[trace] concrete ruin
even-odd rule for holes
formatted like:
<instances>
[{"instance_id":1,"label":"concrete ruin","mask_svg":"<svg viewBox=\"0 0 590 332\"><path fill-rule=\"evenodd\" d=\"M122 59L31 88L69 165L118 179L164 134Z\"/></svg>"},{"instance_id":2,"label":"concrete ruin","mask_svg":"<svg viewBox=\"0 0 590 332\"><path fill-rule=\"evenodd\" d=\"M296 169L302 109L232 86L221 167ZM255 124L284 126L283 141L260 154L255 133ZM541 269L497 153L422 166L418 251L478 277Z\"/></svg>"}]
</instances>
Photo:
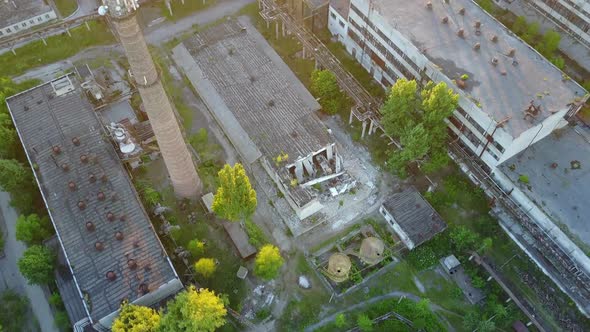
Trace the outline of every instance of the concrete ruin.
<instances>
[{"instance_id":1,"label":"concrete ruin","mask_svg":"<svg viewBox=\"0 0 590 332\"><path fill-rule=\"evenodd\" d=\"M354 180L344 172L343 161L334 138L315 113L321 107L299 80L259 33L245 20L229 20L195 35L173 49L173 58L183 70L240 155L247 168L258 162L274 182L300 220L310 217L323 208L320 198L323 189L329 189L329 195L335 196L354 188Z\"/></svg>"}]
</instances>

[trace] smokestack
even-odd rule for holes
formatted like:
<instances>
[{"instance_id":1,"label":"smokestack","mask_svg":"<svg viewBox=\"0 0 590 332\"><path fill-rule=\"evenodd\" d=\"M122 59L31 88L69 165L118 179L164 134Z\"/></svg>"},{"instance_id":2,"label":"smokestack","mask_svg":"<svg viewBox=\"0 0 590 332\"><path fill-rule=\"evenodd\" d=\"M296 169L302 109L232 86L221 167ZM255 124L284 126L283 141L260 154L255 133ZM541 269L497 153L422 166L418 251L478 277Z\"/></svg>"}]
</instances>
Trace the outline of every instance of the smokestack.
<instances>
[{"instance_id":1,"label":"smokestack","mask_svg":"<svg viewBox=\"0 0 590 332\"><path fill-rule=\"evenodd\" d=\"M154 132L175 191L178 196L185 197L194 197L201 192L202 186L190 153L187 147L171 105L160 80L159 76L136 18L135 11L137 4L134 0L103 0L104 5L99 10L99 14L108 14L127 56L131 68L131 72L136 82L149 119Z\"/></svg>"}]
</instances>

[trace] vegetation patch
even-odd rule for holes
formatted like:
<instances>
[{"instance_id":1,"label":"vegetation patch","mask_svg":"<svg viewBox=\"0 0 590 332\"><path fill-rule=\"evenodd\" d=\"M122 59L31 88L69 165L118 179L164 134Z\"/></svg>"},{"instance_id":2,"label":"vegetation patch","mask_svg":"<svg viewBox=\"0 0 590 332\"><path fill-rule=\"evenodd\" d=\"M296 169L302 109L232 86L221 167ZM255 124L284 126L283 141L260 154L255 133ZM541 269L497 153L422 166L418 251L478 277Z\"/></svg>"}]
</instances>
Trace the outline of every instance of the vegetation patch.
<instances>
[{"instance_id":1,"label":"vegetation patch","mask_svg":"<svg viewBox=\"0 0 590 332\"><path fill-rule=\"evenodd\" d=\"M112 44L116 42L107 25L102 21L88 21L89 31L84 24L70 30L71 38L66 32L46 38L47 46L40 40L35 41L15 49L16 55L11 52L7 52L0 55L0 76L14 76L22 74L30 69L59 61L71 57L87 47Z\"/></svg>"},{"instance_id":2,"label":"vegetation patch","mask_svg":"<svg viewBox=\"0 0 590 332\"><path fill-rule=\"evenodd\" d=\"M77 9L78 8L78 4L76 0L53 0L59 12L64 19L74 13Z\"/></svg>"}]
</instances>

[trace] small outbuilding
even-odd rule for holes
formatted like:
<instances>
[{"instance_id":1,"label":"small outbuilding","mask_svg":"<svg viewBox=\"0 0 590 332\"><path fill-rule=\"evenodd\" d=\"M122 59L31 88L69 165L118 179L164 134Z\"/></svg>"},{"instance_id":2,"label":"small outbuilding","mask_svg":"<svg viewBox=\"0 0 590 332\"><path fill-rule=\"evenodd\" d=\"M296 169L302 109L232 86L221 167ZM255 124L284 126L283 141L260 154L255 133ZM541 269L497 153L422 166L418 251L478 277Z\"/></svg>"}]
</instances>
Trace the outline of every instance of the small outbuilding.
<instances>
[{"instance_id":1,"label":"small outbuilding","mask_svg":"<svg viewBox=\"0 0 590 332\"><path fill-rule=\"evenodd\" d=\"M394 193L383 202L379 210L389 224L407 248L411 250L434 237L437 234L445 230L447 226L438 213L434 209L415 188L412 187L404 191L398 193Z\"/></svg>"},{"instance_id":2,"label":"small outbuilding","mask_svg":"<svg viewBox=\"0 0 590 332\"><path fill-rule=\"evenodd\" d=\"M336 282L341 282L346 281L349 277L349 273L352 265L349 257L342 253L335 253L330 256L328 262L328 266L326 274L330 279Z\"/></svg>"},{"instance_id":3,"label":"small outbuilding","mask_svg":"<svg viewBox=\"0 0 590 332\"><path fill-rule=\"evenodd\" d=\"M365 263L369 265L374 265L382 261L385 247L384 243L381 239L374 237L368 237L363 240L361 244L359 258Z\"/></svg>"}]
</instances>

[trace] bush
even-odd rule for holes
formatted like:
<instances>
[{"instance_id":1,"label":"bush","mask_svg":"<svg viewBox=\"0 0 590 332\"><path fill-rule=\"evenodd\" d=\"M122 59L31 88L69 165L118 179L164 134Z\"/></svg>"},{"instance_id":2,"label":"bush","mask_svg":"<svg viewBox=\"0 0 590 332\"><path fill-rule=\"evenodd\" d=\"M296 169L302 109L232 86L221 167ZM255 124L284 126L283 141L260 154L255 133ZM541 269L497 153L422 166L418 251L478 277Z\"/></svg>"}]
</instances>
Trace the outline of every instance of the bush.
<instances>
[{"instance_id":1,"label":"bush","mask_svg":"<svg viewBox=\"0 0 590 332\"><path fill-rule=\"evenodd\" d=\"M57 292L53 292L49 298L49 303L55 307L59 309L65 308L61 297L59 293Z\"/></svg>"},{"instance_id":2,"label":"bush","mask_svg":"<svg viewBox=\"0 0 590 332\"><path fill-rule=\"evenodd\" d=\"M72 330L71 329L71 324L66 312L62 311L58 311L55 315L54 320L55 326L62 331Z\"/></svg>"},{"instance_id":3,"label":"bush","mask_svg":"<svg viewBox=\"0 0 590 332\"><path fill-rule=\"evenodd\" d=\"M200 258L194 265L195 271L199 274L205 278L209 278L210 277L215 273L217 266L216 267L216 262L211 258Z\"/></svg>"},{"instance_id":4,"label":"bush","mask_svg":"<svg viewBox=\"0 0 590 332\"><path fill-rule=\"evenodd\" d=\"M373 326L373 322L367 315L363 314L362 314L358 316L357 323L358 326L362 332L370 332L374 330Z\"/></svg>"},{"instance_id":5,"label":"bush","mask_svg":"<svg viewBox=\"0 0 590 332\"><path fill-rule=\"evenodd\" d=\"M26 323L27 312L28 310L28 301L26 297L23 297L11 290L7 290L2 293L0 297L0 326L2 326L6 332L15 331L21 331Z\"/></svg>"},{"instance_id":6,"label":"bush","mask_svg":"<svg viewBox=\"0 0 590 332\"><path fill-rule=\"evenodd\" d=\"M48 217L40 217L35 214L31 214L27 216L23 215L19 216L16 223L16 239L25 243L28 245L39 244L45 239L51 236L51 226Z\"/></svg>"},{"instance_id":7,"label":"bush","mask_svg":"<svg viewBox=\"0 0 590 332\"><path fill-rule=\"evenodd\" d=\"M268 239L262 229L255 223L248 218L245 223L246 231L249 237L249 243L258 249L259 249L265 244L269 243Z\"/></svg>"},{"instance_id":8,"label":"bush","mask_svg":"<svg viewBox=\"0 0 590 332\"><path fill-rule=\"evenodd\" d=\"M416 269L420 271L428 268L438 263L437 256L430 246L426 245L422 245L422 246L415 248L411 251L406 258L409 264L413 266Z\"/></svg>"},{"instance_id":9,"label":"bush","mask_svg":"<svg viewBox=\"0 0 590 332\"><path fill-rule=\"evenodd\" d=\"M256 256L254 273L259 277L263 279L268 280L275 278L278 274L280 267L283 265L284 261L280 254L279 249L275 246L268 244L262 247Z\"/></svg>"},{"instance_id":10,"label":"bush","mask_svg":"<svg viewBox=\"0 0 590 332\"><path fill-rule=\"evenodd\" d=\"M521 182L525 184L529 184L530 182L529 177L527 175L521 174L518 179Z\"/></svg>"},{"instance_id":11,"label":"bush","mask_svg":"<svg viewBox=\"0 0 590 332\"><path fill-rule=\"evenodd\" d=\"M346 318L344 314L342 312L335 317L335 322L333 323L337 326L335 327L341 328L345 327L347 324Z\"/></svg>"},{"instance_id":12,"label":"bush","mask_svg":"<svg viewBox=\"0 0 590 332\"><path fill-rule=\"evenodd\" d=\"M197 239L194 239L188 242L187 249L191 254L194 257L198 257L204 254L205 250L205 246L204 242Z\"/></svg>"}]
</instances>

